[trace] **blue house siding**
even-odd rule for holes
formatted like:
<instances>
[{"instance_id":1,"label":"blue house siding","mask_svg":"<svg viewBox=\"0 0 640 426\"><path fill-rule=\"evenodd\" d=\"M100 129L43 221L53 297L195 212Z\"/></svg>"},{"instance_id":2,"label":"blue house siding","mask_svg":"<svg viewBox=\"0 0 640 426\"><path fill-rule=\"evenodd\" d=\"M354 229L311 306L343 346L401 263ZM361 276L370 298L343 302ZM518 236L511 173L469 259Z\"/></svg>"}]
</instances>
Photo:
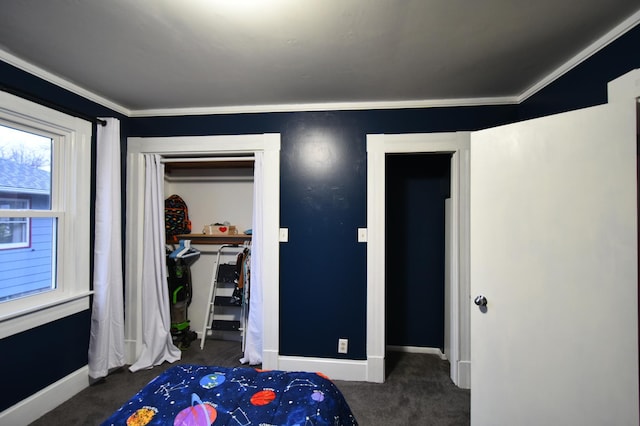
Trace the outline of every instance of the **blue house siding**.
<instances>
[{"instance_id":1,"label":"blue house siding","mask_svg":"<svg viewBox=\"0 0 640 426\"><path fill-rule=\"evenodd\" d=\"M122 136L162 136L278 132L282 134L281 169L281 224L290 228L290 243L281 245L280 314L280 346L282 354L318 357L335 357L335 342L338 337L350 338L349 358L362 359L366 357L366 245L355 242L355 228L366 226L366 133L425 132L471 130L516 121L521 117L539 116L556 112L556 103L562 101L545 89L536 95L536 99L550 99L537 105L534 112L524 110L533 107L533 98L523 105L456 108L434 108L410 110L350 111L135 118L127 119L96 104L0 62L0 80L15 87L23 88L49 100L88 114L118 116L122 121ZM86 363L90 314L86 312L66 318L59 324L52 324L0 340L0 354L18 354L14 347L21 347L21 352L41 353L44 345L52 344L50 336L55 335L57 339L45 378L41 370L30 368L40 363L40 359L11 355L7 360L12 372L0 379L0 385L8 389L18 382L26 387L15 397L3 400L0 409L6 408ZM604 82L612 71L619 75L638 66L637 45L624 44L621 53L615 41L591 59L596 61L602 55L607 58L602 68L578 66L562 79L575 82L570 90L562 91L562 96L571 97L573 91L587 92L600 100ZM314 174L304 165L318 160L316 147L325 149L324 172ZM588 105L582 100L569 106L573 109ZM640 29L636 28L630 33L637 38Z\"/></svg>"},{"instance_id":2,"label":"blue house siding","mask_svg":"<svg viewBox=\"0 0 640 426\"><path fill-rule=\"evenodd\" d=\"M52 232L51 219L45 218L31 218L31 247L24 248L0 250L0 268L3 272L3 276L0 282L0 300L11 295L21 293L29 293L37 290L50 288L52 283Z\"/></svg>"},{"instance_id":3,"label":"blue house siding","mask_svg":"<svg viewBox=\"0 0 640 426\"><path fill-rule=\"evenodd\" d=\"M2 276L0 283L0 301L13 296L30 294L40 290L51 288L52 284L52 242L54 238L54 231L51 218L31 218L26 220L29 226L27 240L24 247L9 247L0 245L0 269ZM7 200L18 200L23 204L19 207L35 210L48 210L51 204L50 189L51 176L50 172L7 159L0 158L0 199Z\"/></svg>"}]
</instances>

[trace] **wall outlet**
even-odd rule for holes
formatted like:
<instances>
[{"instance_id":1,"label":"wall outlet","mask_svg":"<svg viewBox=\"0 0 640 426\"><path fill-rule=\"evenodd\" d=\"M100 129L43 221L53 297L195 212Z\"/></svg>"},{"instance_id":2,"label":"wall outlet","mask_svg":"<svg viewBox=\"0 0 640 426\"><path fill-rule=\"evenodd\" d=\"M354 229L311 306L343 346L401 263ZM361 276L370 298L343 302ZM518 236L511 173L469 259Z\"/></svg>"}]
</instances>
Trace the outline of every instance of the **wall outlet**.
<instances>
[{"instance_id":1,"label":"wall outlet","mask_svg":"<svg viewBox=\"0 0 640 426\"><path fill-rule=\"evenodd\" d=\"M348 351L348 339L338 339L338 353L346 354Z\"/></svg>"}]
</instances>

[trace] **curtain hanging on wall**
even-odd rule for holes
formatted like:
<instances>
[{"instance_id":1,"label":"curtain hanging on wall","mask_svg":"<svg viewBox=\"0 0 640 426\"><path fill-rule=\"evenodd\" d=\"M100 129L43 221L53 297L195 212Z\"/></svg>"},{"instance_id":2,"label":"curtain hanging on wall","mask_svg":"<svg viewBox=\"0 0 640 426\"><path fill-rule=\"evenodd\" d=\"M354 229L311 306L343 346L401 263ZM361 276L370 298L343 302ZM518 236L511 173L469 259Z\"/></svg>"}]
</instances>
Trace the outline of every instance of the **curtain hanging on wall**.
<instances>
[{"instance_id":1,"label":"curtain hanging on wall","mask_svg":"<svg viewBox=\"0 0 640 426\"><path fill-rule=\"evenodd\" d=\"M240 362L254 365L262 363L263 309L263 284L262 263L263 243L262 239L263 229L262 219L264 198L263 193L263 152L255 152L254 163L253 208L252 234L250 268L251 272L250 281L250 287L249 310L244 355Z\"/></svg>"},{"instance_id":2,"label":"curtain hanging on wall","mask_svg":"<svg viewBox=\"0 0 640 426\"><path fill-rule=\"evenodd\" d=\"M114 118L105 118L106 125L97 127L96 164L95 236L94 256L93 297L90 338L88 356L89 376L94 379L105 377L111 369L123 366L125 362L124 349L124 319L121 217L120 126L119 120Z\"/></svg>"},{"instance_id":3,"label":"curtain hanging on wall","mask_svg":"<svg viewBox=\"0 0 640 426\"><path fill-rule=\"evenodd\" d=\"M143 234L142 287L142 350L136 362L128 368L133 372L143 369L148 369L165 361L172 362L179 360L181 356L180 350L173 344L170 332L170 314L165 255L164 197L163 193L164 175L164 166L161 162L161 157L156 154L145 154L144 225Z\"/></svg>"}]
</instances>

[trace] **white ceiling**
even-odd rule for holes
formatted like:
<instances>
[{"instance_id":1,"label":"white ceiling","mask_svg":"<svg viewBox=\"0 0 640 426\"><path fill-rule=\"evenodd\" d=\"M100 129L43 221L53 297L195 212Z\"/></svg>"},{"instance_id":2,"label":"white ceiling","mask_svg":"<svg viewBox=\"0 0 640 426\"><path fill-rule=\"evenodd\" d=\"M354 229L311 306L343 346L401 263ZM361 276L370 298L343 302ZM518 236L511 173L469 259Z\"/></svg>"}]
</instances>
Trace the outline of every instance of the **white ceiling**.
<instances>
[{"instance_id":1,"label":"white ceiling","mask_svg":"<svg viewBox=\"0 0 640 426\"><path fill-rule=\"evenodd\" d=\"M640 21L640 2L634 0L179 0L1 0L0 13L0 58L26 69L36 69L65 85L83 90L134 115L169 110L208 108L298 109L309 104L411 104L425 101L482 98L517 99L593 44Z\"/></svg>"}]
</instances>

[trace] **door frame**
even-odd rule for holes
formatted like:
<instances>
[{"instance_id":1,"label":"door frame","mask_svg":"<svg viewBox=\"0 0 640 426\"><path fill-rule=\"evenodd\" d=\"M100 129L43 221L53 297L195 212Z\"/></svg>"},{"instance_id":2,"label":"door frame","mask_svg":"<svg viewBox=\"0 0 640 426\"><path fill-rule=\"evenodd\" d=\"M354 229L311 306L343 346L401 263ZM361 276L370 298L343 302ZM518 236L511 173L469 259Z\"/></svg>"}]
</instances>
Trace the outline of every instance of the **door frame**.
<instances>
[{"instance_id":1,"label":"door frame","mask_svg":"<svg viewBox=\"0 0 640 426\"><path fill-rule=\"evenodd\" d=\"M445 272L450 278L448 291L451 296L445 310L445 323L450 324L449 342L445 342L445 348L449 348L449 353L445 353L451 365L450 375L455 384L462 388L470 388L469 279L469 180L470 132L452 132L448 133L380 134L367 134L367 220L368 232L367 257L367 381L381 383L385 381L386 325L385 298L385 261L386 255L385 230L385 211L386 153L451 153L451 235L449 271Z\"/></svg>"},{"instance_id":2,"label":"door frame","mask_svg":"<svg viewBox=\"0 0 640 426\"><path fill-rule=\"evenodd\" d=\"M125 356L127 364L135 362L142 349L142 318L141 273L144 188L145 173L144 154L152 154L176 156L217 155L230 155L263 152L263 199L270 204L263 208L263 248L262 258L263 280L263 337L262 364L264 369L275 369L278 364L279 340L279 255L280 183L280 133L268 134L170 137L133 137L127 139L127 175L126 218L125 297Z\"/></svg>"}]
</instances>

